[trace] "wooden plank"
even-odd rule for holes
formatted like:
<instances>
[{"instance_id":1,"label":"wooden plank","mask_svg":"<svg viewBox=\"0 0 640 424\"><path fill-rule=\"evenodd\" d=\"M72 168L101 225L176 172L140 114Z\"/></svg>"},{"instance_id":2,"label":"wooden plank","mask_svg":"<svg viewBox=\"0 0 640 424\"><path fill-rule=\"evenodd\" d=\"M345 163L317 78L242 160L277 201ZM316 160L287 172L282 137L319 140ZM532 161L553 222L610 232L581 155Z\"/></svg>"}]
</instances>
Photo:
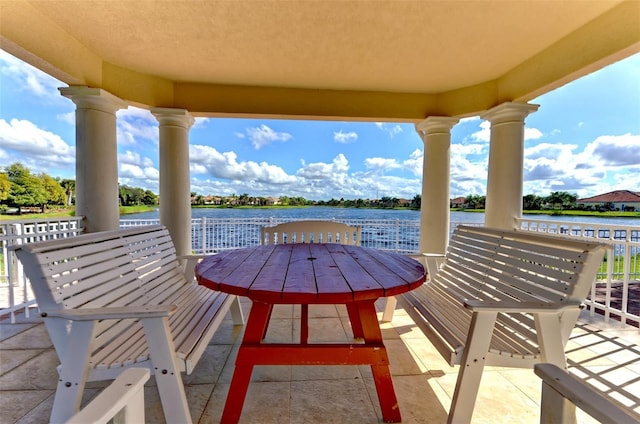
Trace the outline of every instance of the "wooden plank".
<instances>
[{"instance_id":1,"label":"wooden plank","mask_svg":"<svg viewBox=\"0 0 640 424\"><path fill-rule=\"evenodd\" d=\"M393 278L392 273L386 268L380 266L380 264L367 253L367 249L355 247L356 251L352 246L344 245L331 244L326 246L335 265L346 283L355 296L354 300L360 300L373 297L380 297L384 295L384 288L378 280L388 278ZM336 292L342 289L342 281L338 281L335 286L331 287L331 292ZM379 271L382 275L375 275L375 271ZM374 269L367 269L368 266Z\"/></svg>"},{"instance_id":2,"label":"wooden plank","mask_svg":"<svg viewBox=\"0 0 640 424\"><path fill-rule=\"evenodd\" d=\"M244 268L232 274L229 279L230 283L244 287L248 287L248 297L257 296L265 301L272 301L277 304L281 299L282 292L289 265L295 244L287 244L286 245L268 246L263 246L270 248L256 251L256 257L252 256L252 266L250 269ZM268 251L268 256L263 254ZM237 282L232 280L237 278Z\"/></svg>"},{"instance_id":3,"label":"wooden plank","mask_svg":"<svg viewBox=\"0 0 640 424\"><path fill-rule=\"evenodd\" d=\"M314 272L315 257L311 250L311 245L305 244L299 244L292 247L290 259L284 280L283 291L287 293L296 294L300 296L301 301L310 302L314 301L317 297L318 293L318 289Z\"/></svg>"},{"instance_id":4,"label":"wooden plank","mask_svg":"<svg viewBox=\"0 0 640 424\"><path fill-rule=\"evenodd\" d=\"M362 273L363 271L359 264L353 261L349 262L347 256L347 245L335 244L320 245L312 246L311 251L316 260L313 261L316 281L318 288L318 302L323 303L340 303L351 302L355 300L354 291L354 287L351 273ZM369 278L370 283L378 285L373 280ZM363 279L368 277L363 275Z\"/></svg>"}]
</instances>

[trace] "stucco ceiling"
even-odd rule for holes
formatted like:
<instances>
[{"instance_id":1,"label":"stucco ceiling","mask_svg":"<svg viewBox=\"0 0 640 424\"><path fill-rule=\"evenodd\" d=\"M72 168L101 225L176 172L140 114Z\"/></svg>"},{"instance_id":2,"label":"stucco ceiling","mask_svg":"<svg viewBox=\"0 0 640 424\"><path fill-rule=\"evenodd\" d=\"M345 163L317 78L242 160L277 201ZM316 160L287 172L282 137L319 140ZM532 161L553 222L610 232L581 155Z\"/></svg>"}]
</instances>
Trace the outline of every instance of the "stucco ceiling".
<instances>
[{"instance_id":1,"label":"stucco ceiling","mask_svg":"<svg viewBox=\"0 0 640 424\"><path fill-rule=\"evenodd\" d=\"M640 2L613 0L585 1L252 1L0 1L2 47L70 84L101 87L130 102L146 106L184 107L205 114L314 115L326 117L394 118L414 121L428 114L467 114L506 100L526 100L638 50L640 43Z\"/></svg>"}]
</instances>

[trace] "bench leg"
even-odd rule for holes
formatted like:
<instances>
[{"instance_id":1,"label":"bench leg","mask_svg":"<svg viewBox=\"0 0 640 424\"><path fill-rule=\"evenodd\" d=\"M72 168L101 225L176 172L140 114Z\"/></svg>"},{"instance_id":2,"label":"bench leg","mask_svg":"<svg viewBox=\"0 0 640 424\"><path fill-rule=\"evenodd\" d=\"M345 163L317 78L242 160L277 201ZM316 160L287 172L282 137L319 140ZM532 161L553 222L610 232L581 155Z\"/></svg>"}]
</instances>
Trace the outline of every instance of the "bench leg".
<instances>
[{"instance_id":1,"label":"bench leg","mask_svg":"<svg viewBox=\"0 0 640 424\"><path fill-rule=\"evenodd\" d=\"M244 318L240 303L240 300L238 296L235 296L235 298L232 303L230 307L230 310L232 318L234 325L243 325L244 323Z\"/></svg>"},{"instance_id":2,"label":"bench leg","mask_svg":"<svg viewBox=\"0 0 640 424\"><path fill-rule=\"evenodd\" d=\"M80 409L81 400L89 372L89 360L93 347L95 326L93 321L77 321L72 324L64 355L61 359L61 368L53 405L50 422L55 423L65 422Z\"/></svg>"},{"instance_id":3,"label":"bench leg","mask_svg":"<svg viewBox=\"0 0 640 424\"><path fill-rule=\"evenodd\" d=\"M543 381L542 386L540 424L557 424L576 423L576 408L572 403L553 388Z\"/></svg>"},{"instance_id":4,"label":"bench leg","mask_svg":"<svg viewBox=\"0 0 640 424\"><path fill-rule=\"evenodd\" d=\"M166 423L183 423L188 424L192 423L180 370L175 355L175 349L167 318L158 318L142 319L143 325L152 363L165 418Z\"/></svg>"},{"instance_id":5,"label":"bench leg","mask_svg":"<svg viewBox=\"0 0 640 424\"><path fill-rule=\"evenodd\" d=\"M538 342L541 353L541 362L551 363L566 371L567 367L560 318L558 314L555 313L551 314L535 314L534 318L538 337ZM576 423L576 407L573 403L561 396L555 394L553 388L548 388L546 396L543 389L542 400L542 408L541 422L555 422L566 424ZM555 414L559 414L555 417L561 418L561 421L554 421L551 417ZM553 411L544 411L548 407L554 407ZM546 406L545 405L545 396L546 398ZM544 421L542 417L546 417Z\"/></svg>"},{"instance_id":6,"label":"bench leg","mask_svg":"<svg viewBox=\"0 0 640 424\"><path fill-rule=\"evenodd\" d=\"M394 312L396 308L397 303L397 299L393 296L386 298L385 306L383 312L381 321L384 322L391 322L393 317Z\"/></svg>"},{"instance_id":7,"label":"bench leg","mask_svg":"<svg viewBox=\"0 0 640 424\"><path fill-rule=\"evenodd\" d=\"M457 424L470 423L473 413L487 353L490 345L491 337L497 316L497 312L474 312L465 345L465 349L459 371L448 419L449 424L453 423Z\"/></svg>"}]
</instances>

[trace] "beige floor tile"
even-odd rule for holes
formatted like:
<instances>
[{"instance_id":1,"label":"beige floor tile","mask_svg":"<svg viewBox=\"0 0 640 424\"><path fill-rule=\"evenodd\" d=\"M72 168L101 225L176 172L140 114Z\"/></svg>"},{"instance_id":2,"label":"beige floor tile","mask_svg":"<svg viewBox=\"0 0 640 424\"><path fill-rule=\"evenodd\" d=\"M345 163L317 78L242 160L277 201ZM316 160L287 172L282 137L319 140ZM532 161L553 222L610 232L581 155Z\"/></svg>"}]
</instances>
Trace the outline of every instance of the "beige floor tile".
<instances>
[{"instance_id":1,"label":"beige floor tile","mask_svg":"<svg viewBox=\"0 0 640 424\"><path fill-rule=\"evenodd\" d=\"M0 375L4 374L34 357L41 354L46 350L42 349L29 349L25 350L15 349L10 350L0 350Z\"/></svg>"},{"instance_id":2,"label":"beige floor tile","mask_svg":"<svg viewBox=\"0 0 640 424\"><path fill-rule=\"evenodd\" d=\"M351 379L361 379L362 376L357 366L349 365L331 365L319 366L316 365L312 366L291 366L291 377L292 381L313 380L328 380Z\"/></svg>"},{"instance_id":3,"label":"beige floor tile","mask_svg":"<svg viewBox=\"0 0 640 424\"><path fill-rule=\"evenodd\" d=\"M16 422L27 415L47 398L53 394L54 390L33 390L19 391L4 391L0 397L0 409L2 412L1 422L11 423ZM48 415L40 417L47 419Z\"/></svg>"},{"instance_id":4,"label":"beige floor tile","mask_svg":"<svg viewBox=\"0 0 640 424\"><path fill-rule=\"evenodd\" d=\"M471 423L503 424L524 423L538 424L539 420L539 408L538 404L521 391L500 373L501 372L484 372L482 378ZM439 385L444 389L448 396L453 397L457 374L446 374L436 379Z\"/></svg>"},{"instance_id":5,"label":"beige floor tile","mask_svg":"<svg viewBox=\"0 0 640 424\"><path fill-rule=\"evenodd\" d=\"M208 345L198 363L193 371L190 375L183 374L183 380L184 384L215 384L219 379L223 369L229 358L232 349L232 345Z\"/></svg>"},{"instance_id":6,"label":"beige floor tile","mask_svg":"<svg viewBox=\"0 0 640 424\"><path fill-rule=\"evenodd\" d=\"M300 334L296 333L294 336L293 320L287 319L271 318L271 319L268 325L268 328L265 340L271 343L293 343L294 337L298 338Z\"/></svg>"},{"instance_id":7,"label":"beige floor tile","mask_svg":"<svg viewBox=\"0 0 640 424\"><path fill-rule=\"evenodd\" d=\"M35 325L30 328L2 341L2 349L0 352L7 349L41 349L52 348L53 346L44 325Z\"/></svg>"},{"instance_id":8,"label":"beige floor tile","mask_svg":"<svg viewBox=\"0 0 640 424\"><path fill-rule=\"evenodd\" d=\"M0 387L3 391L10 390L55 390L58 380L58 374L56 368L59 362L55 353L52 349L44 351L40 354L28 360L21 365L14 368L10 371L0 376Z\"/></svg>"},{"instance_id":9,"label":"beige floor tile","mask_svg":"<svg viewBox=\"0 0 640 424\"><path fill-rule=\"evenodd\" d=\"M440 386L431 384L432 377L429 375L401 375L392 377L399 405L403 423L413 423L417 424L428 423L443 423L447 421L448 403L443 404L441 397L446 397L446 402L450 401ZM372 379L368 379L368 388L375 393L375 386ZM379 404L376 409L379 414Z\"/></svg>"},{"instance_id":10,"label":"beige floor tile","mask_svg":"<svg viewBox=\"0 0 640 424\"><path fill-rule=\"evenodd\" d=\"M309 320L309 343L344 343L352 341L352 336L348 337L343 327L340 318L336 317L315 318Z\"/></svg>"},{"instance_id":11,"label":"beige floor tile","mask_svg":"<svg viewBox=\"0 0 640 424\"><path fill-rule=\"evenodd\" d=\"M248 391L240 421L240 424L248 424L263 423L267 424L288 422L290 411L290 400L291 392L290 383L272 382L265 382L263 383L258 383L250 387Z\"/></svg>"},{"instance_id":12,"label":"beige floor tile","mask_svg":"<svg viewBox=\"0 0 640 424\"><path fill-rule=\"evenodd\" d=\"M418 375L426 373L426 370L405 343L400 339L394 339L390 340L385 340L385 344L389 358L392 375Z\"/></svg>"},{"instance_id":13,"label":"beige floor tile","mask_svg":"<svg viewBox=\"0 0 640 424\"><path fill-rule=\"evenodd\" d=\"M10 320L8 318L1 321L0 328L0 341L3 341L36 326L39 324L33 323L20 323L10 324ZM3 343L0 349L5 349L7 348L4 343ZM23 348L27 348L29 346L20 346Z\"/></svg>"},{"instance_id":14,"label":"beige floor tile","mask_svg":"<svg viewBox=\"0 0 640 424\"><path fill-rule=\"evenodd\" d=\"M311 381L297 381L291 383L291 402L290 423L379 423L378 417L375 413L371 398L362 379L353 380Z\"/></svg>"}]
</instances>

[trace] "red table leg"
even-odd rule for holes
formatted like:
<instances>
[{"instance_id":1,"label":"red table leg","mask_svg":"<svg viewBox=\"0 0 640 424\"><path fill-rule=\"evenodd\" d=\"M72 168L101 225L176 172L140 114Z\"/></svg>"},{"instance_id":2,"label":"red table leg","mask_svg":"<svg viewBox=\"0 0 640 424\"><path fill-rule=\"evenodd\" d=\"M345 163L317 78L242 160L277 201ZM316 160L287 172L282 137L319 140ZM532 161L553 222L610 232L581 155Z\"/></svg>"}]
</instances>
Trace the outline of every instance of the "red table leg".
<instances>
[{"instance_id":1,"label":"red table leg","mask_svg":"<svg viewBox=\"0 0 640 424\"><path fill-rule=\"evenodd\" d=\"M254 301L250 311L242 343L239 349L234 372L220 423L236 423L239 421L254 365L257 363L258 358L254 358L244 352L243 347L247 345L260 343L266 331L273 305L263 303Z\"/></svg>"},{"instance_id":2,"label":"red table leg","mask_svg":"<svg viewBox=\"0 0 640 424\"><path fill-rule=\"evenodd\" d=\"M384 422L401 422L401 417L399 408L387 359L384 364L372 364L371 367L383 417ZM373 301L359 301L357 305L361 322L365 344L382 344L383 341L376 313L375 306ZM385 356L386 358L386 348L383 347Z\"/></svg>"},{"instance_id":3,"label":"red table leg","mask_svg":"<svg viewBox=\"0 0 640 424\"><path fill-rule=\"evenodd\" d=\"M346 305L352 329L353 335L354 333L354 338L363 338L363 330L361 321L360 317L360 313L358 310L358 302L347 303Z\"/></svg>"}]
</instances>

